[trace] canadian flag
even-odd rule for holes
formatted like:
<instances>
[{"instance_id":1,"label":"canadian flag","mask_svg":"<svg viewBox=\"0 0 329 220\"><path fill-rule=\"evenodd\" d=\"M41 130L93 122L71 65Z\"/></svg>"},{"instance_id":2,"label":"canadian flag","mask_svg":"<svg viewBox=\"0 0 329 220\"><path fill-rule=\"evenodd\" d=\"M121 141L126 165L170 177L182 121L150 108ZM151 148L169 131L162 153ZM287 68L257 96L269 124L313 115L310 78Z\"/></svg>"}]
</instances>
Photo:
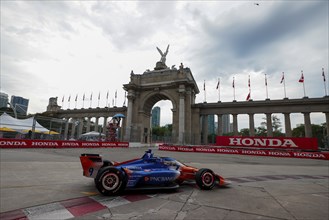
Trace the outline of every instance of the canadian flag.
<instances>
[{"instance_id":1,"label":"canadian flag","mask_svg":"<svg viewBox=\"0 0 329 220\"><path fill-rule=\"evenodd\" d=\"M220 83L220 79L218 79L218 82L216 88L218 91Z\"/></svg>"},{"instance_id":2,"label":"canadian flag","mask_svg":"<svg viewBox=\"0 0 329 220\"><path fill-rule=\"evenodd\" d=\"M322 74L324 83L326 80L324 70L324 68L322 68Z\"/></svg>"},{"instance_id":3,"label":"canadian flag","mask_svg":"<svg viewBox=\"0 0 329 220\"><path fill-rule=\"evenodd\" d=\"M282 84L284 80L284 72L282 73L282 77L280 83L281 84Z\"/></svg>"},{"instance_id":4,"label":"canadian flag","mask_svg":"<svg viewBox=\"0 0 329 220\"><path fill-rule=\"evenodd\" d=\"M303 83L304 81L303 71L301 71L301 76L298 82Z\"/></svg>"},{"instance_id":5,"label":"canadian flag","mask_svg":"<svg viewBox=\"0 0 329 220\"><path fill-rule=\"evenodd\" d=\"M246 98L247 102L250 98L250 92L249 92Z\"/></svg>"}]
</instances>

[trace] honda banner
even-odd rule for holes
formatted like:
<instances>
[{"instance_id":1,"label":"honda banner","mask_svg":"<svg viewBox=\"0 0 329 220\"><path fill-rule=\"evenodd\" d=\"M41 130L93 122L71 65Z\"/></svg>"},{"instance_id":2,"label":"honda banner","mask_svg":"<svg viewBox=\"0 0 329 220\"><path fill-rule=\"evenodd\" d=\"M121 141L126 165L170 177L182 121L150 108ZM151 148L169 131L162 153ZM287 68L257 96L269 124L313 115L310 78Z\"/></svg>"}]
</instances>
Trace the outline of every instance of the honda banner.
<instances>
[{"instance_id":1,"label":"honda banner","mask_svg":"<svg viewBox=\"0 0 329 220\"><path fill-rule=\"evenodd\" d=\"M124 148L129 147L129 142L107 142L75 141L51 140L41 140L19 139L10 139L0 138L0 148L82 148L103 147L122 147Z\"/></svg>"},{"instance_id":2,"label":"honda banner","mask_svg":"<svg viewBox=\"0 0 329 220\"><path fill-rule=\"evenodd\" d=\"M218 146L235 147L239 147L246 148L244 147L263 148L269 148L299 150L311 150L318 151L318 143L316 138L302 138L280 137L252 137L230 136L216 136L216 145Z\"/></svg>"},{"instance_id":3,"label":"honda banner","mask_svg":"<svg viewBox=\"0 0 329 220\"><path fill-rule=\"evenodd\" d=\"M316 159L325 160L329 160L329 152L315 152L295 151L279 150L275 149L271 150L267 149L252 149L230 148L224 147L202 146L180 146L168 145L164 144L159 146L159 150L166 151L188 152L203 153L229 154L247 155L252 156L263 156L278 157L295 158Z\"/></svg>"}]
</instances>

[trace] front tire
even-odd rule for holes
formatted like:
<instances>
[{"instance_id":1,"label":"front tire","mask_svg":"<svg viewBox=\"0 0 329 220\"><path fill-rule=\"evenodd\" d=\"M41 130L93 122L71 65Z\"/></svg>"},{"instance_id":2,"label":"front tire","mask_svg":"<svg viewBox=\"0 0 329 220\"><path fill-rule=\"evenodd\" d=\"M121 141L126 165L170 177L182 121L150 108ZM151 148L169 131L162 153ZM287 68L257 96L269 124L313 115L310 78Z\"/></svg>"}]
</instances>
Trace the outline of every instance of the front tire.
<instances>
[{"instance_id":1,"label":"front tire","mask_svg":"<svg viewBox=\"0 0 329 220\"><path fill-rule=\"evenodd\" d=\"M210 190L211 189L215 186L216 182L216 177L213 172L212 170L204 168L198 170L195 177L196 179L196 183L200 189L206 190Z\"/></svg>"},{"instance_id":2,"label":"front tire","mask_svg":"<svg viewBox=\"0 0 329 220\"><path fill-rule=\"evenodd\" d=\"M107 196L114 195L118 194L124 190L127 182L126 179L124 172L114 167L103 167L105 168L101 168L96 177L95 180L96 187L100 193Z\"/></svg>"}]
</instances>

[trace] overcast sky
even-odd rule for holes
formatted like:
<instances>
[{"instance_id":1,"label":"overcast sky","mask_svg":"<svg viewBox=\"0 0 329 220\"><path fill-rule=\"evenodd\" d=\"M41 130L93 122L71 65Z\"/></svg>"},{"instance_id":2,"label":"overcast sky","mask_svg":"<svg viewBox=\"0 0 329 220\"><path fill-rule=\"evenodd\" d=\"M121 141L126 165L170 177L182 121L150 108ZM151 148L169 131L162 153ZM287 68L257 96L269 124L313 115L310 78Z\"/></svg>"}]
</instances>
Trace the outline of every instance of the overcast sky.
<instances>
[{"instance_id":1,"label":"overcast sky","mask_svg":"<svg viewBox=\"0 0 329 220\"><path fill-rule=\"evenodd\" d=\"M303 84L298 82L303 69L305 80L305 92L308 97L323 97L325 92L322 70L324 68L328 90L328 1L288 1L258 1L259 5L252 1L137 1L114 2L106 1L1 1L1 92L29 99L29 113L45 112L50 97L58 97L58 104L65 108L97 107L100 93L99 107L112 106L116 90L117 92L116 106L122 106L124 102L124 91L122 85L129 82L131 69L136 74L141 74L147 69L152 70L160 57L156 47L164 50L170 44L166 64L170 67L181 63L190 68L200 89L196 102L204 102L203 84L205 80L207 102L217 102L219 98L216 88L218 78L220 78L220 101L229 102L234 100L232 82L235 76L235 92L237 101L245 101L248 94L248 74L251 82L251 99L256 100L266 100L265 73L267 76L269 99L284 99L284 86L280 83L283 70L285 75L286 94L288 98L300 98L304 97ZM161 124L171 123L170 101L163 101L156 104L163 107ZM324 114L311 114L312 123L323 123L325 119ZM302 114L293 114L292 125L303 123ZM247 115L240 115L239 129L248 126ZM257 126L265 115L257 115L255 125ZM78 102L73 101L78 94ZM106 101L107 91L110 97ZM71 96L70 105L67 99ZM85 93L84 104L82 99Z\"/></svg>"}]
</instances>

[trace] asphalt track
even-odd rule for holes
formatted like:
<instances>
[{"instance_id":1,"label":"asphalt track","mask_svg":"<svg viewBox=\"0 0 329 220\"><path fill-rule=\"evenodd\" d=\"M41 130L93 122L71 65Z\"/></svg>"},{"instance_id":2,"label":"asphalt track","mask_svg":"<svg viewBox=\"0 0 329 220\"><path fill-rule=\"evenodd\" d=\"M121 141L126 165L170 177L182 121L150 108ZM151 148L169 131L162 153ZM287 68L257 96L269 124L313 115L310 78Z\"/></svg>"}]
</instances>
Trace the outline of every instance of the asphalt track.
<instances>
[{"instance_id":1,"label":"asphalt track","mask_svg":"<svg viewBox=\"0 0 329 220\"><path fill-rule=\"evenodd\" d=\"M126 148L109 149L0 149L1 156L0 167L0 219L116 219L218 219L222 220L237 219L264 219L321 220L328 219L329 209L329 161L291 158L279 158L201 153L187 153L159 151L154 149L155 155L164 156L171 156L192 166L210 168L233 182L228 188L216 188L210 191L199 190L194 184L184 184L176 191L160 191L128 192L116 197L106 197L99 195L94 186L93 180L83 177L79 157L80 153L101 153L104 158L119 161L140 157L147 148Z\"/></svg>"}]
</instances>

